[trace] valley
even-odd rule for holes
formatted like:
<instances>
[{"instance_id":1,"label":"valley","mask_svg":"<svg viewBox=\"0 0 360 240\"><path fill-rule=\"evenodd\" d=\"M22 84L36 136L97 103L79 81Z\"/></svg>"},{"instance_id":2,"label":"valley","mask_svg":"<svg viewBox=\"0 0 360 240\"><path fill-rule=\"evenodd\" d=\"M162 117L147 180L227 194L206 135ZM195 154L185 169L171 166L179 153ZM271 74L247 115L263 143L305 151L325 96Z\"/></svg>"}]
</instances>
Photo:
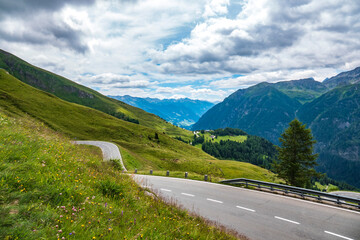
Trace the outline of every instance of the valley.
<instances>
[{"instance_id":1,"label":"valley","mask_svg":"<svg viewBox=\"0 0 360 240\"><path fill-rule=\"evenodd\" d=\"M232 94L222 102L216 105L203 115L193 127L193 130L224 128L228 127L239 128L251 134L265 138L278 145L280 135L288 125L290 121L296 118L303 122L311 129L316 140L315 151L320 154L318 161L318 170L339 181L344 181L355 186L360 187L360 176L356 173L360 171L359 150L360 136L359 131L360 67L350 71L339 74L322 82L317 82L313 79L305 79L273 83L261 83L246 89L241 89Z\"/></svg>"}]
</instances>

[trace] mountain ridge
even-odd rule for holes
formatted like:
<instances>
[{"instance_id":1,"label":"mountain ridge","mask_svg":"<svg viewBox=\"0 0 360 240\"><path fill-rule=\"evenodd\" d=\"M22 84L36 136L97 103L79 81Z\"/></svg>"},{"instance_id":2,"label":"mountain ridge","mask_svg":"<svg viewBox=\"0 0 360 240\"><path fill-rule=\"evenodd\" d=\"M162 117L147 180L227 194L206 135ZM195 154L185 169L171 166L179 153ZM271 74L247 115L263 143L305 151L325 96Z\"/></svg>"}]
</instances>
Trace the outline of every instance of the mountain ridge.
<instances>
[{"instance_id":1,"label":"mountain ridge","mask_svg":"<svg viewBox=\"0 0 360 240\"><path fill-rule=\"evenodd\" d=\"M154 114L160 117L173 124L186 129L190 129L191 125L195 123L201 116L204 113L211 107L215 104L207 101L189 99L189 98L174 99L170 99L146 98L134 97L127 95L123 96L108 96L110 97L124 102L135 107L137 107Z\"/></svg>"},{"instance_id":2,"label":"mountain ridge","mask_svg":"<svg viewBox=\"0 0 360 240\"><path fill-rule=\"evenodd\" d=\"M179 128L169 123L155 115L138 108L129 105L123 102L107 97L92 89L84 86L58 75L32 65L10 53L0 49L0 67L21 81L41 90L51 93L64 100L93 108L118 118L132 122L137 122L141 125L157 129L157 130L166 132L173 136L181 136L188 138L192 136L191 132Z\"/></svg>"},{"instance_id":3,"label":"mountain ridge","mask_svg":"<svg viewBox=\"0 0 360 240\"><path fill-rule=\"evenodd\" d=\"M198 122L194 125L193 129L214 129L219 128L219 122L223 123L221 127L233 127L242 129L249 133L263 137L279 145L278 139L289 123L295 117L304 122L312 131L314 136L318 141L315 148L319 155L320 170L326 172L330 177L340 181L344 180L353 185L360 187L360 179L355 173L360 171L360 105L359 101L360 97L360 82L358 78L360 74L360 67L353 70L339 74L332 79L328 85L318 82L313 79L305 79L274 83L261 83L246 89L240 89L228 97L235 101L226 100L216 105L201 117ZM289 99L295 100L299 99L299 95L291 95L294 84L296 91L301 90L308 94L304 89L309 89L311 95L315 93L313 100L293 105ZM269 96L275 92L268 90L272 88L276 89L286 95L288 99L282 97L282 101L287 101L288 105L279 102ZM241 122L249 107L255 112L249 120ZM253 125L251 121L257 121L258 125ZM282 113L278 106L284 107ZM283 119L279 113L288 117ZM234 117L239 119L238 122L234 121ZM263 96L257 100L255 96Z\"/></svg>"}]
</instances>

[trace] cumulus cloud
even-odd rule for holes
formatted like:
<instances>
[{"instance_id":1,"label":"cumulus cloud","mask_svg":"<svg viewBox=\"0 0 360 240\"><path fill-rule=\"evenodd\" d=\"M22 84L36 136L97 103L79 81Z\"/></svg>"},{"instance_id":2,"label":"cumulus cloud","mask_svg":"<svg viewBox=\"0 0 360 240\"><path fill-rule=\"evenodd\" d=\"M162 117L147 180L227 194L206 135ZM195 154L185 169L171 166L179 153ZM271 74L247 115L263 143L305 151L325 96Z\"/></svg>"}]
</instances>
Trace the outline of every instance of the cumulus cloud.
<instances>
[{"instance_id":1,"label":"cumulus cloud","mask_svg":"<svg viewBox=\"0 0 360 240\"><path fill-rule=\"evenodd\" d=\"M106 94L115 95L123 95L128 94L141 97L177 98L182 97L197 98L218 101L237 89L247 87L263 81L272 82L312 77L319 81L334 75L341 71L352 69L360 65L360 2L356 0L240 0L180 0L176 1L160 0L121 0L117 1L83 0L74 1L70 0L0 0L0 46L31 63L55 72Z\"/></svg>"},{"instance_id":2,"label":"cumulus cloud","mask_svg":"<svg viewBox=\"0 0 360 240\"><path fill-rule=\"evenodd\" d=\"M359 25L360 14L360 2L355 0L345 1L306 0L296 1L266 0L248 0L243 4L243 9L238 15L236 19L230 19L225 17L209 18L198 24L192 31L190 37L178 43L170 45L166 50L150 52L154 63L158 65L158 70L167 73L195 73L199 74L232 73L248 74L258 71L278 71L282 69L305 69L327 67L338 67L343 66L345 62L351 62L357 60L353 52L359 53L360 42L356 40L360 37Z\"/></svg>"},{"instance_id":3,"label":"cumulus cloud","mask_svg":"<svg viewBox=\"0 0 360 240\"><path fill-rule=\"evenodd\" d=\"M230 5L230 1L228 0L212 0L206 4L204 14L203 12L203 17L207 18L210 17L221 15L228 13L228 6Z\"/></svg>"},{"instance_id":4,"label":"cumulus cloud","mask_svg":"<svg viewBox=\"0 0 360 240\"><path fill-rule=\"evenodd\" d=\"M142 76L140 75L120 75L112 73L102 73L104 74L94 75L90 75L81 77L78 81L79 82L86 84L95 88L105 89L114 88L145 88L150 86L150 82Z\"/></svg>"},{"instance_id":5,"label":"cumulus cloud","mask_svg":"<svg viewBox=\"0 0 360 240\"><path fill-rule=\"evenodd\" d=\"M27 0L12 1L0 0L0 22L2 26L0 33L2 39L11 42L39 45L48 45L63 49L71 49L79 53L84 53L89 50L87 44L83 39L85 34L84 30L81 26L83 19L84 12L78 11L74 12L68 11L68 6L76 7L83 6L91 6L95 1L93 0L89 1L81 0L77 1L63 0L46 1L48 0L26 1Z\"/></svg>"}]
</instances>

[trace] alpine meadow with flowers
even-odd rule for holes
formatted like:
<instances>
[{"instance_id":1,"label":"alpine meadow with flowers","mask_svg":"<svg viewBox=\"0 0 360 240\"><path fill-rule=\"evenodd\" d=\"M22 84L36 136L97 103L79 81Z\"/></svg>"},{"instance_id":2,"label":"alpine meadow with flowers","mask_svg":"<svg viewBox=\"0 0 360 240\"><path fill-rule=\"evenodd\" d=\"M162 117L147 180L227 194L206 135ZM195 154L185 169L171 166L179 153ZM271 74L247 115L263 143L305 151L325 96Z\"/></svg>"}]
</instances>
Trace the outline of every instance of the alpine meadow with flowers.
<instances>
[{"instance_id":1,"label":"alpine meadow with flowers","mask_svg":"<svg viewBox=\"0 0 360 240\"><path fill-rule=\"evenodd\" d=\"M173 204L166 204L153 193L138 186L129 175L122 174L120 169L112 167L113 162L103 162L101 151L95 147L72 144L69 138L50 129L42 123L29 117L13 118L0 111L0 197L1 212L0 239L152 239L235 239L240 237L233 232L228 232L209 223L199 217L190 215Z\"/></svg>"}]
</instances>

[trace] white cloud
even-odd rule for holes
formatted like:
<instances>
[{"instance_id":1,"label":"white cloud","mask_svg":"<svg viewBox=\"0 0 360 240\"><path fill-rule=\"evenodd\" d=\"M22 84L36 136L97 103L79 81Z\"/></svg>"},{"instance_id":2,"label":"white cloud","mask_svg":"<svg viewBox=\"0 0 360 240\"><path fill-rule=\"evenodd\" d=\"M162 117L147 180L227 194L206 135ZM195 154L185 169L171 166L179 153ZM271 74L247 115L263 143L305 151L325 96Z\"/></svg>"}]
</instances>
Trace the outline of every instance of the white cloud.
<instances>
[{"instance_id":1,"label":"white cloud","mask_svg":"<svg viewBox=\"0 0 360 240\"><path fill-rule=\"evenodd\" d=\"M166 50L153 52L154 63L159 64L159 71L178 74L182 72L195 74L230 73L250 74L256 72L268 72L293 69L295 71L343 66L344 62L358 61L353 52L359 53L360 42L358 41L360 37L359 26L360 11L357 12L353 9L359 9L360 5L358 1L315 1L301 1L247 0L243 6L243 10L236 19L229 19L225 17L211 18L197 25L192 31L190 36L179 43L171 45Z\"/></svg>"},{"instance_id":2,"label":"white cloud","mask_svg":"<svg viewBox=\"0 0 360 240\"><path fill-rule=\"evenodd\" d=\"M0 0L0 46L31 63L47 69L108 94L143 96L166 98L183 97L220 100L235 89L250 86L262 81L270 82L312 77L320 81L341 71L350 70L360 65L360 2L356 0L298 0L294 1L272 0L197 0L184 0L172 1L164 0L118 1L71 1L67 0L39 1L26 0L12 1ZM232 13L234 4L241 5L237 14ZM246 75L242 77L233 76Z\"/></svg>"},{"instance_id":3,"label":"white cloud","mask_svg":"<svg viewBox=\"0 0 360 240\"><path fill-rule=\"evenodd\" d=\"M203 17L207 18L219 15L223 15L227 13L228 13L228 6L230 5L230 1L228 0L211 0L206 4L204 14L203 12Z\"/></svg>"}]
</instances>

